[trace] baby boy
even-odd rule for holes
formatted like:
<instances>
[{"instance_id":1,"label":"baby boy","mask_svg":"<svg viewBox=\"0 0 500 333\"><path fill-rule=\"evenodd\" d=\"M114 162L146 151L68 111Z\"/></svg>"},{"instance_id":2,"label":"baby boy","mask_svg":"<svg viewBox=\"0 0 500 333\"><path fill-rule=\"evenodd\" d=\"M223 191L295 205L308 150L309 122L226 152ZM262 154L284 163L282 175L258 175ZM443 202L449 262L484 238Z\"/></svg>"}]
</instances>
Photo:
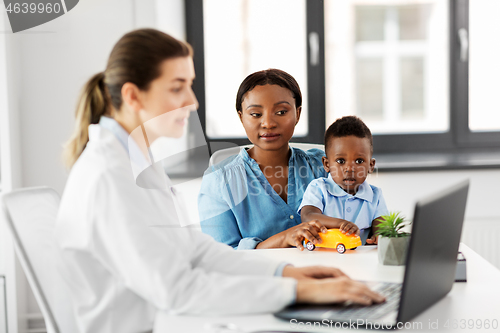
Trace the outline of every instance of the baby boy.
<instances>
[{"instance_id":1,"label":"baby boy","mask_svg":"<svg viewBox=\"0 0 500 333\"><path fill-rule=\"evenodd\" d=\"M347 235L353 234L360 235L363 243L372 244L376 243L376 237L367 238L371 231L375 231L380 217L388 213L385 201L379 188L367 183L366 179L368 174L373 172L376 160L372 158L373 150L373 141L371 132L362 120L354 116L345 116L335 121L327 130L325 134L325 149L326 157L322 157L325 170L329 174L327 178L314 179L308 186L298 210L301 215L302 222L316 220L329 229L338 228Z\"/></svg>"}]
</instances>

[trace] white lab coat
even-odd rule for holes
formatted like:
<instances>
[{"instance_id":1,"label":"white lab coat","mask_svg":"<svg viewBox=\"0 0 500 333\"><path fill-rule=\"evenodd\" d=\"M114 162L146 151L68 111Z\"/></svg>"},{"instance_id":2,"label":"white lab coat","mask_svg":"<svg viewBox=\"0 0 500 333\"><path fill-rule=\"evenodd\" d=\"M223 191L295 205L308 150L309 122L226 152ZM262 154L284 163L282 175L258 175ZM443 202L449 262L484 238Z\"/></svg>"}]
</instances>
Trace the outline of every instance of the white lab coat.
<instances>
[{"instance_id":1,"label":"white lab coat","mask_svg":"<svg viewBox=\"0 0 500 333\"><path fill-rule=\"evenodd\" d=\"M97 124L89 127L90 140L85 150L71 171L62 199L56 229L56 235L61 254L61 271L70 288L79 326L82 332L144 332L152 329L156 310L179 314L238 314L276 311L293 302L296 286L296 280L273 276L279 263L236 251L228 246L216 242L210 237L194 229L180 227L175 208L175 195L170 186L170 181L161 168L152 167L142 181L164 189L146 189L136 184L128 154L113 133Z\"/></svg>"}]
</instances>

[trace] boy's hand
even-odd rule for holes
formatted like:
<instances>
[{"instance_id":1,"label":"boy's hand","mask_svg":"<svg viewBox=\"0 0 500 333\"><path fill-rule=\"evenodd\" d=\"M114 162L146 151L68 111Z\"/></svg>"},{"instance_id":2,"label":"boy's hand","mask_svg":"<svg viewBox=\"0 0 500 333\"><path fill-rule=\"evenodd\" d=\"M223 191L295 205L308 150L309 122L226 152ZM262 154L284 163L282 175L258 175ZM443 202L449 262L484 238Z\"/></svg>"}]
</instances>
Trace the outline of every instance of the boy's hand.
<instances>
[{"instance_id":1,"label":"boy's hand","mask_svg":"<svg viewBox=\"0 0 500 333\"><path fill-rule=\"evenodd\" d=\"M304 250L302 243L306 238L314 244L318 244L322 242L322 240L318 233L325 233L327 230L327 228L317 220L313 220L308 222L304 222L296 226L286 230L285 237L285 241L286 245L291 246L296 246L300 251Z\"/></svg>"},{"instance_id":2,"label":"boy's hand","mask_svg":"<svg viewBox=\"0 0 500 333\"><path fill-rule=\"evenodd\" d=\"M366 239L366 245L377 245L378 243L378 237L374 235L371 237Z\"/></svg>"},{"instance_id":3,"label":"boy's hand","mask_svg":"<svg viewBox=\"0 0 500 333\"><path fill-rule=\"evenodd\" d=\"M360 232L359 227L355 224L351 222L347 221L345 221L340 225L339 229L341 232L347 235L356 234L354 235L359 236Z\"/></svg>"}]
</instances>

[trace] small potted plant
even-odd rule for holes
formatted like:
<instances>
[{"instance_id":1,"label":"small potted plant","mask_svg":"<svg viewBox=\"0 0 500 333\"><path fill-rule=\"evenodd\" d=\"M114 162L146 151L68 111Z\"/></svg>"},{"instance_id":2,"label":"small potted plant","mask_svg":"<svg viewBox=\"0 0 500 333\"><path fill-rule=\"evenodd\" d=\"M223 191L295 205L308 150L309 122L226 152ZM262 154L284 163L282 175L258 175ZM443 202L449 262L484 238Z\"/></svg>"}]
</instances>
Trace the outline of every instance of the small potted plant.
<instances>
[{"instance_id":1,"label":"small potted plant","mask_svg":"<svg viewBox=\"0 0 500 333\"><path fill-rule=\"evenodd\" d=\"M410 224L406 220L401 214L400 212L390 212L389 214L381 217L381 221L378 225L377 232L374 234L378 235L378 252L379 262L384 265L404 265L405 263L407 250L409 242L410 234L401 230Z\"/></svg>"}]
</instances>

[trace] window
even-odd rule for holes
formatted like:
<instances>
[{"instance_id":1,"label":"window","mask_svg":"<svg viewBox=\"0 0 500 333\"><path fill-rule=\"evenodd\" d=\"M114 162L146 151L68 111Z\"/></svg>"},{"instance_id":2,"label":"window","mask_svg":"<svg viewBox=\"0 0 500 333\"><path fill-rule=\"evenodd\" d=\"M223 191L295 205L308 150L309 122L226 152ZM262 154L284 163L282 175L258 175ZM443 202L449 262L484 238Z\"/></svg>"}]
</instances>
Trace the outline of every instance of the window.
<instances>
[{"instance_id":1,"label":"window","mask_svg":"<svg viewBox=\"0 0 500 333\"><path fill-rule=\"evenodd\" d=\"M249 143L235 110L236 93L240 84L246 76L256 71L271 68L279 68L291 74L299 83L303 97L301 120L297 126L293 141L298 142L321 142L325 127L323 114L325 99L324 83L321 79L324 75L323 36L323 20L321 15L311 20L311 16L322 12L322 1L293 0L190 0L185 2L186 10L187 38L189 43L193 46L195 54L194 61L197 78L194 83L193 87L200 104L199 110L200 120L205 131L207 141L211 142L211 152L224 147L221 142L231 142L239 145Z\"/></svg>"},{"instance_id":2,"label":"window","mask_svg":"<svg viewBox=\"0 0 500 333\"><path fill-rule=\"evenodd\" d=\"M381 1L331 0L325 2L325 16L326 88L327 94L326 123L330 124L336 119L345 115L356 115L363 118L374 134L398 133L444 132L448 130L449 117L447 99L442 97L449 95L447 66L448 60L447 5L445 0L426 1ZM351 84L344 84L351 80Z\"/></svg>"},{"instance_id":3,"label":"window","mask_svg":"<svg viewBox=\"0 0 500 333\"><path fill-rule=\"evenodd\" d=\"M500 103L497 96L500 91L500 81L497 80L500 75L500 67L497 60L500 59L500 43L495 42L494 36L500 36L500 23L495 14L500 12L500 2L497 0L484 0L479 2L475 1L470 1L470 56L469 65L470 81L469 92L470 96L469 107L469 127L472 132L500 131Z\"/></svg>"},{"instance_id":4,"label":"window","mask_svg":"<svg viewBox=\"0 0 500 333\"><path fill-rule=\"evenodd\" d=\"M235 105L236 94L240 84L248 74L261 70L271 68L279 68L291 74L300 85L303 96L303 120L297 126L295 134L299 136L307 136L307 73L305 0L204 0L203 5L204 55L205 61L205 92L206 135L210 138L246 138L246 134L236 114ZM285 7L287 8L286 15L282 15Z\"/></svg>"},{"instance_id":5,"label":"window","mask_svg":"<svg viewBox=\"0 0 500 333\"><path fill-rule=\"evenodd\" d=\"M480 148L500 147L500 118L495 97L500 88L496 78L500 71L494 65L500 54L500 47L493 42L500 31L500 24L496 23L494 15L500 8L498 0L485 0L479 3L471 3L469 18L469 0L297 0L284 2L280 0L226 0L188 0L186 4L188 40L195 47L195 65L199 81L195 90L200 101L200 118L210 141L231 141L237 144L248 142L242 139L243 132L233 115L237 87L246 74L271 66L287 70L297 78L307 98L307 123L297 134L296 141L322 143L325 128L340 116L354 114L365 120L374 133L375 153L428 152L465 152ZM287 44L294 41L300 52L289 57L277 58L252 52L256 48ZM226 114L234 119L227 130L213 125L219 114ZM272 20L279 19L288 24L288 12L298 23L284 30ZM231 70L225 84L216 75Z\"/></svg>"}]
</instances>

